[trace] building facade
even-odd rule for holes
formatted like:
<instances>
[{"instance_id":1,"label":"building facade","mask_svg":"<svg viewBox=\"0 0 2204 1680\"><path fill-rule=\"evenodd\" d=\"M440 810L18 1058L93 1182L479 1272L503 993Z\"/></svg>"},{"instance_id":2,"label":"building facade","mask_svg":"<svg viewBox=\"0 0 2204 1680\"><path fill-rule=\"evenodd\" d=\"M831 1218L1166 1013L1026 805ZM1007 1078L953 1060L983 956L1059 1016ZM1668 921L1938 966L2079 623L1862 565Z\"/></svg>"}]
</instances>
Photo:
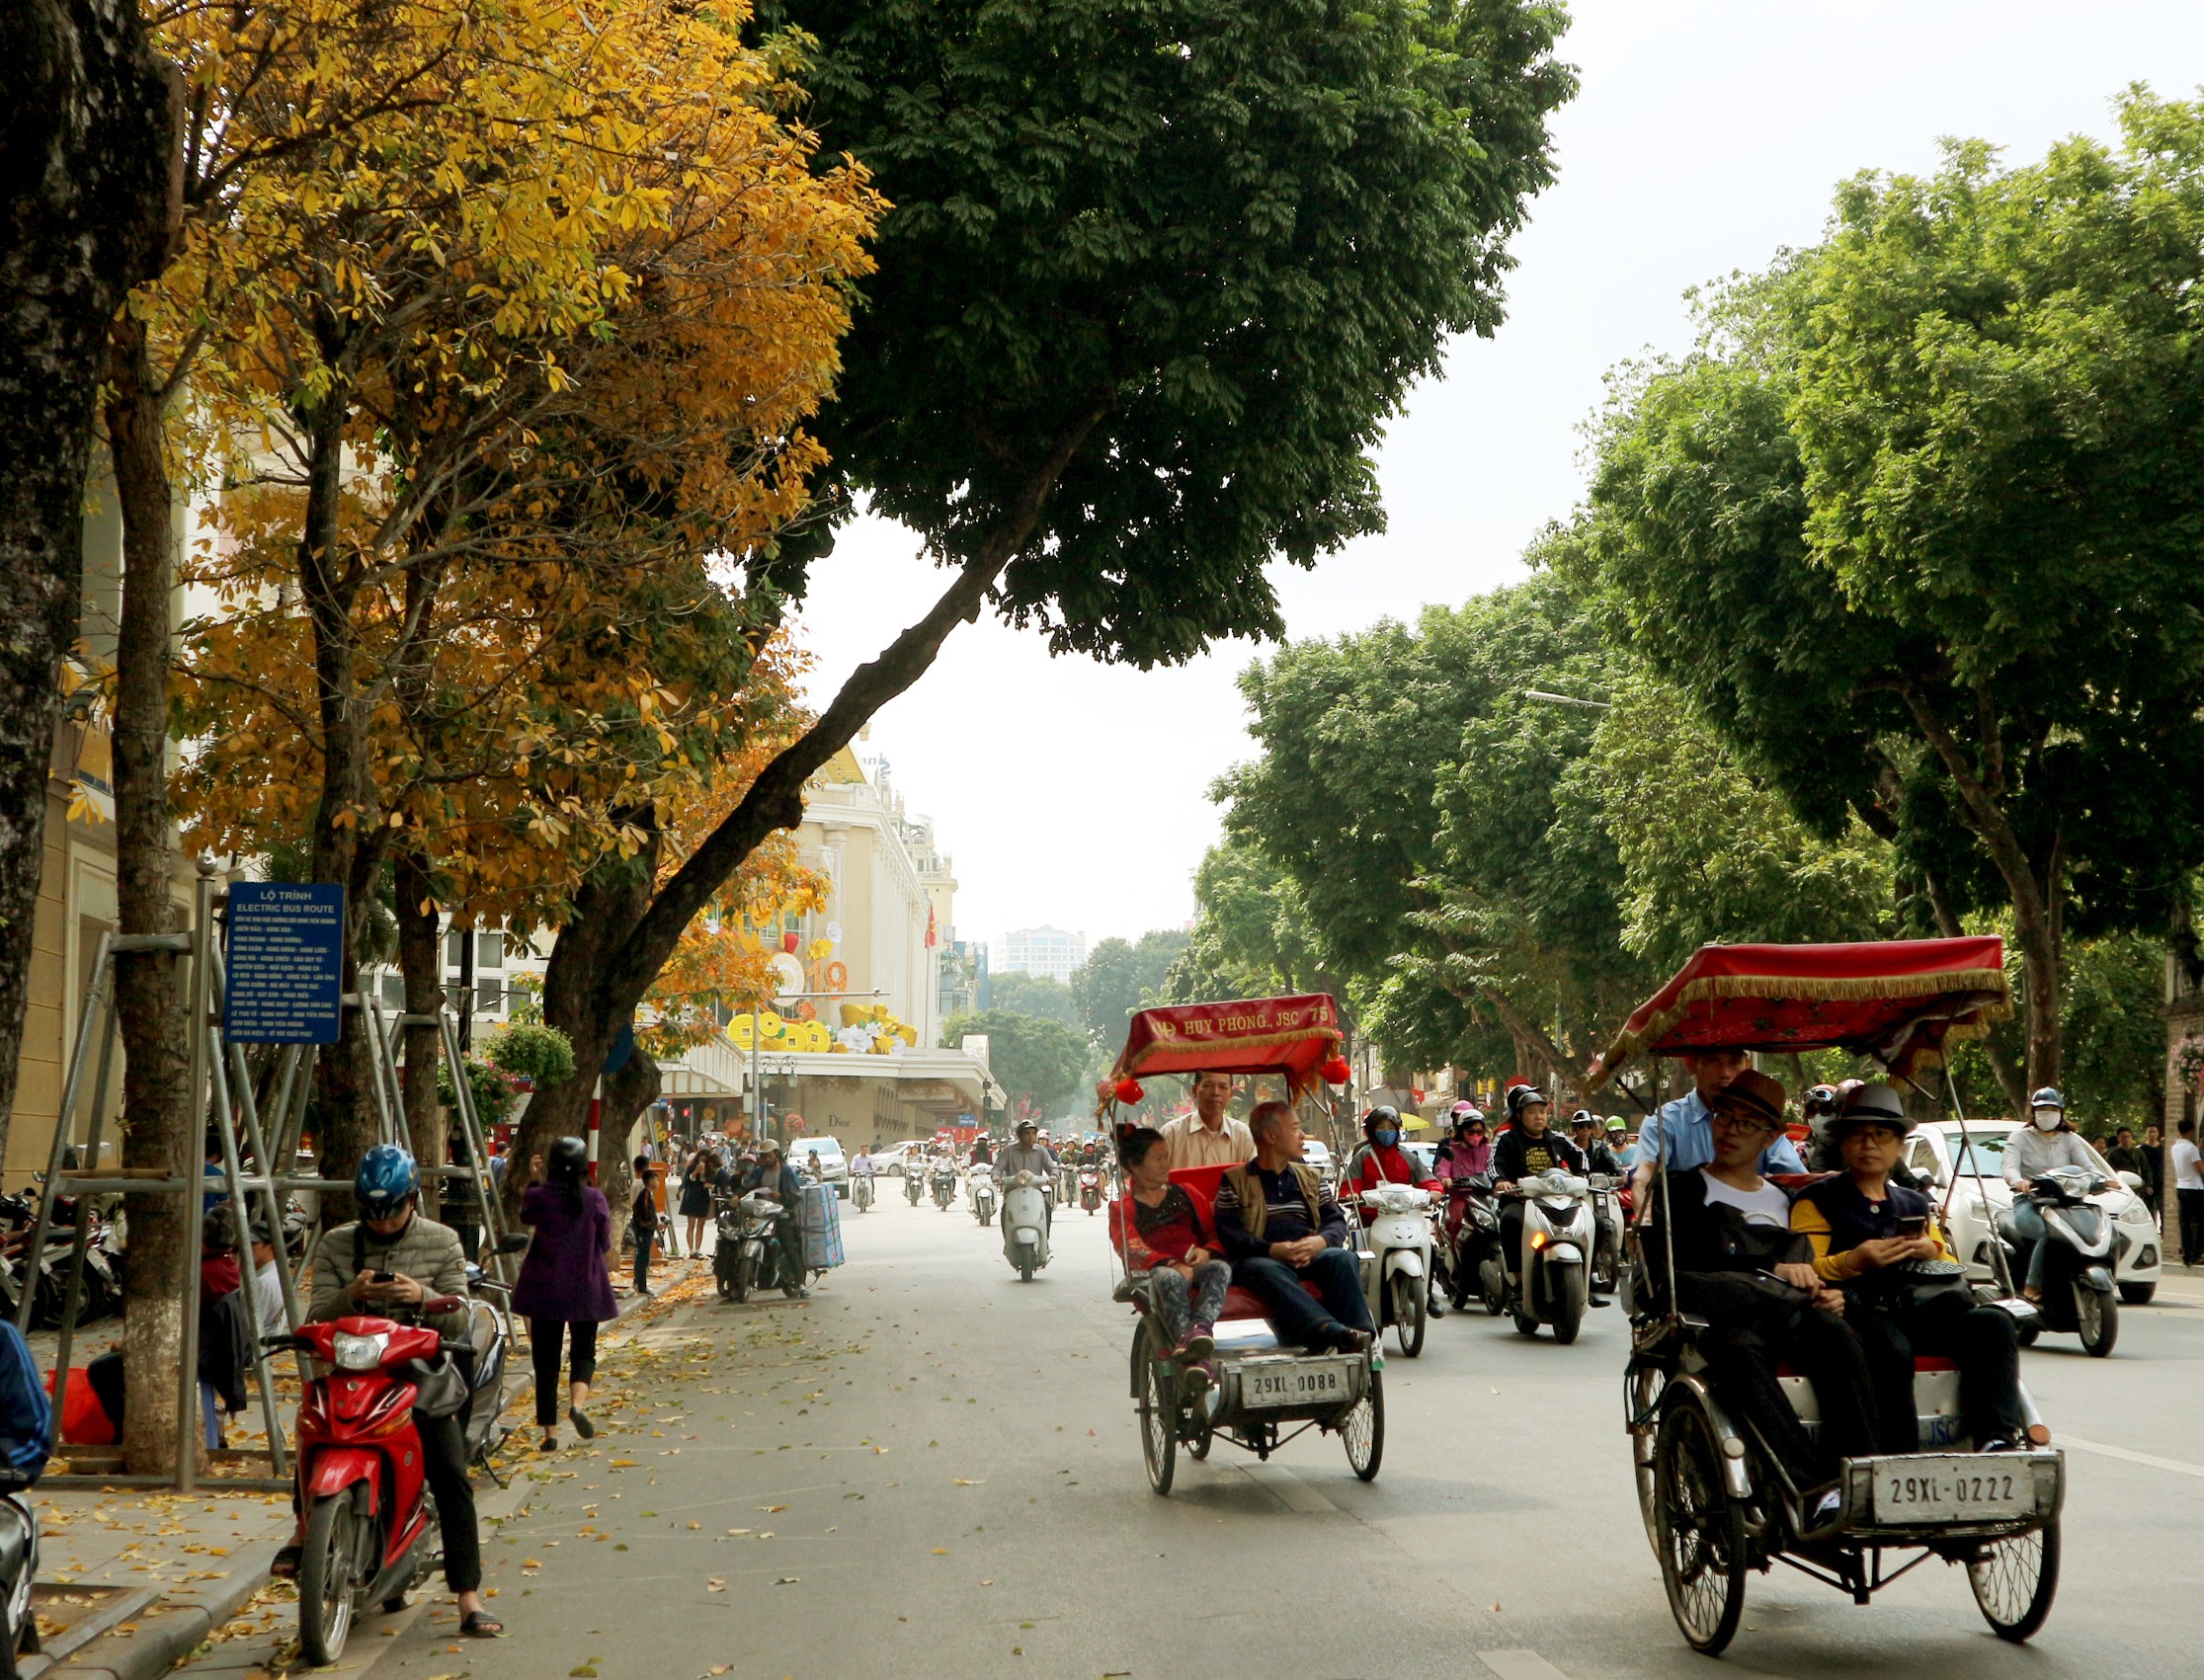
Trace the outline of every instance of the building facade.
<instances>
[{"instance_id":1,"label":"building facade","mask_svg":"<svg viewBox=\"0 0 2204 1680\"><path fill-rule=\"evenodd\" d=\"M1087 960L1088 946L1085 932L1069 932L1046 925L1010 931L1004 935L994 968L1003 972L1020 972L1069 984L1073 973Z\"/></svg>"}]
</instances>

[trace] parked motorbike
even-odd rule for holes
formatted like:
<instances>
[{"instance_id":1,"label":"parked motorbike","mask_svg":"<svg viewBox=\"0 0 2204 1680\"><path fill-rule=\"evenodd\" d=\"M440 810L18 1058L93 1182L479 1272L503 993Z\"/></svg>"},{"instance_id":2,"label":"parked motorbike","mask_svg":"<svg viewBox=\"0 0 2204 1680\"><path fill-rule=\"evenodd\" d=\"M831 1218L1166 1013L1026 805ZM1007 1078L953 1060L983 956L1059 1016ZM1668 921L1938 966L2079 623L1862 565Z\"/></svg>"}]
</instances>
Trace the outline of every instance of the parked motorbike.
<instances>
[{"instance_id":1,"label":"parked motorbike","mask_svg":"<svg viewBox=\"0 0 2204 1680\"><path fill-rule=\"evenodd\" d=\"M0 1680L14 1680L18 1672L15 1654L39 1652L40 1639L32 1603L33 1584L39 1570L40 1529L36 1508L28 1498L26 1489L13 1489L0 1494Z\"/></svg>"},{"instance_id":2,"label":"parked motorbike","mask_svg":"<svg viewBox=\"0 0 2204 1680\"><path fill-rule=\"evenodd\" d=\"M931 1172L930 1177L933 1198L939 1209L946 1211L954 1201L957 1187L957 1175L953 1164L943 1161L935 1165Z\"/></svg>"},{"instance_id":3,"label":"parked motorbike","mask_svg":"<svg viewBox=\"0 0 2204 1680\"><path fill-rule=\"evenodd\" d=\"M2113 1225L2102 1209L2086 1199L2110 1189L2112 1181L2083 1167L2058 1167L2037 1178L2014 1199L2035 1207L2046 1230L2046 1250L2037 1322L2021 1326L2022 1345L2030 1345L2043 1330L2079 1333L2083 1351L2094 1358L2109 1355L2118 1335L2118 1306L2113 1274ZM2027 1276L2033 1242L2012 1238L2012 1276L2016 1281Z\"/></svg>"},{"instance_id":4,"label":"parked motorbike","mask_svg":"<svg viewBox=\"0 0 2204 1680\"><path fill-rule=\"evenodd\" d=\"M1013 1175L1004 1186L1004 1251L1011 1264L1019 1271L1021 1281L1030 1281L1035 1271L1049 1263L1049 1242L1048 1201L1044 1177L1025 1170Z\"/></svg>"},{"instance_id":5,"label":"parked motorbike","mask_svg":"<svg viewBox=\"0 0 2204 1680\"><path fill-rule=\"evenodd\" d=\"M1556 1341L1566 1345L1575 1340L1590 1300L1588 1268L1597 1238L1587 1178L1556 1168L1520 1179L1511 1194L1522 1202L1522 1234L1520 1251L1501 1256L1508 1269L1505 1301L1518 1332L1533 1336L1541 1322L1552 1325Z\"/></svg>"},{"instance_id":6,"label":"parked motorbike","mask_svg":"<svg viewBox=\"0 0 2204 1680\"><path fill-rule=\"evenodd\" d=\"M860 1212L868 1211L873 1201L873 1179L870 1173L854 1174L851 1187L852 1197L856 1209Z\"/></svg>"},{"instance_id":7,"label":"parked motorbike","mask_svg":"<svg viewBox=\"0 0 2204 1680\"><path fill-rule=\"evenodd\" d=\"M971 1204L977 1223L984 1226L992 1222L995 1216L998 1198L991 1166L976 1163L969 1171L969 1191Z\"/></svg>"},{"instance_id":8,"label":"parked motorbike","mask_svg":"<svg viewBox=\"0 0 2204 1680\"><path fill-rule=\"evenodd\" d=\"M1102 1206L1103 1197L1101 1168L1094 1166L1086 1166L1081 1169L1078 1175L1079 1200L1082 1208L1092 1217Z\"/></svg>"},{"instance_id":9,"label":"parked motorbike","mask_svg":"<svg viewBox=\"0 0 2204 1680\"><path fill-rule=\"evenodd\" d=\"M746 1301L754 1291L775 1286L779 1262L778 1224L783 1215L780 1205L755 1190L723 1210L719 1217L714 1257L714 1280L721 1297L738 1302Z\"/></svg>"},{"instance_id":10,"label":"parked motorbike","mask_svg":"<svg viewBox=\"0 0 2204 1680\"><path fill-rule=\"evenodd\" d=\"M434 1565L438 1524L412 1409L424 1394L456 1409L465 1393L464 1380L450 1355L472 1347L468 1340L446 1341L435 1328L407 1325L379 1317L357 1316L303 1325L295 1334L264 1338L268 1346L306 1354L331 1369L307 1382L297 1415L297 1493L305 1524L297 1580L301 1653L309 1665L326 1666L340 1660L357 1613L369 1602L396 1611L416 1578ZM462 1305L455 1297L435 1297L420 1304L424 1314L449 1313Z\"/></svg>"},{"instance_id":11,"label":"parked motorbike","mask_svg":"<svg viewBox=\"0 0 2204 1680\"><path fill-rule=\"evenodd\" d=\"M1427 1327L1427 1307L1434 1242L1429 1212L1433 1198L1429 1191L1416 1186L1388 1183L1362 1192L1356 1197L1364 1227L1359 1256L1363 1290L1373 1322L1382 1330L1388 1323L1395 1328L1403 1357L1418 1358L1423 1348Z\"/></svg>"}]
</instances>

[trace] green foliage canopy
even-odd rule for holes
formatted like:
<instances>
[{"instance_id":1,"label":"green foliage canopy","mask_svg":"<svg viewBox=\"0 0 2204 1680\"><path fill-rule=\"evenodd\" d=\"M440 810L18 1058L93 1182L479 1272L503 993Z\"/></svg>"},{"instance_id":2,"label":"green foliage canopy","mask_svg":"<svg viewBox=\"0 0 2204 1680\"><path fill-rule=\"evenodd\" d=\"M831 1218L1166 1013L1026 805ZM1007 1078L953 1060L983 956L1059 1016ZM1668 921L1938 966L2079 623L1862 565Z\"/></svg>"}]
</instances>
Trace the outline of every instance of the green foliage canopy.
<instances>
[{"instance_id":1,"label":"green foliage canopy","mask_svg":"<svg viewBox=\"0 0 2204 1680\"><path fill-rule=\"evenodd\" d=\"M942 1046L955 1047L966 1035L985 1034L989 1039L989 1069L1014 1105L1025 1104L1042 1117L1054 1118L1079 1087L1089 1052L1086 1036L1061 1022L999 1008L955 1015L942 1025Z\"/></svg>"},{"instance_id":2,"label":"green foliage canopy","mask_svg":"<svg viewBox=\"0 0 2204 1680\"><path fill-rule=\"evenodd\" d=\"M1127 1018L1136 1010L1159 1000L1172 966L1187 948L1188 935L1177 929L1152 929L1133 942L1115 936L1101 940L1072 979L1072 989L1081 1009L1083 1025L1096 1043L1114 1054L1125 1038Z\"/></svg>"}]
</instances>

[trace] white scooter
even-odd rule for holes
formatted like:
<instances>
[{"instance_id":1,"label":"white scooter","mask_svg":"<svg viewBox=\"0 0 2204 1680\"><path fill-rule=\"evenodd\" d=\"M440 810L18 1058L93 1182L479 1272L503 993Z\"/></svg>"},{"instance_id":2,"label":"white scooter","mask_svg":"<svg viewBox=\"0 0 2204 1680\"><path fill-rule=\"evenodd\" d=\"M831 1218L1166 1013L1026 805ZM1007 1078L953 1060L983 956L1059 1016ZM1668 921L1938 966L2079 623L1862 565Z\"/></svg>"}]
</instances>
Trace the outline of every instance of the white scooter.
<instances>
[{"instance_id":1,"label":"white scooter","mask_svg":"<svg viewBox=\"0 0 2204 1680\"><path fill-rule=\"evenodd\" d=\"M1551 1324L1557 1342L1567 1345L1575 1340L1589 1303L1589 1271L1598 1238L1587 1178L1557 1167L1519 1179L1513 1192L1522 1202L1521 1251L1507 1256L1513 1288L1508 1306L1518 1332L1533 1336L1541 1322Z\"/></svg>"},{"instance_id":2,"label":"white scooter","mask_svg":"<svg viewBox=\"0 0 2204 1680\"><path fill-rule=\"evenodd\" d=\"M968 1185L970 1201L977 1223L984 1226L994 1220L997 1204L997 1195L991 1167L985 1163L975 1163L969 1168Z\"/></svg>"},{"instance_id":3,"label":"white scooter","mask_svg":"<svg viewBox=\"0 0 2204 1680\"><path fill-rule=\"evenodd\" d=\"M1048 1203L1044 1176L1021 1170L1008 1179L1004 1187L1005 1255L1023 1281L1030 1281L1035 1271L1049 1263Z\"/></svg>"},{"instance_id":4,"label":"white scooter","mask_svg":"<svg viewBox=\"0 0 2204 1680\"><path fill-rule=\"evenodd\" d=\"M852 1185L852 1199L857 1212L868 1211L873 1202L873 1174L869 1172L853 1174Z\"/></svg>"},{"instance_id":5,"label":"white scooter","mask_svg":"<svg viewBox=\"0 0 2204 1680\"><path fill-rule=\"evenodd\" d=\"M1403 1357L1418 1357L1424 1345L1434 1243L1430 1210L1433 1199L1429 1191L1411 1185L1385 1184L1361 1192L1357 1197L1364 1228L1359 1256L1364 1296L1374 1324L1395 1327Z\"/></svg>"}]
</instances>

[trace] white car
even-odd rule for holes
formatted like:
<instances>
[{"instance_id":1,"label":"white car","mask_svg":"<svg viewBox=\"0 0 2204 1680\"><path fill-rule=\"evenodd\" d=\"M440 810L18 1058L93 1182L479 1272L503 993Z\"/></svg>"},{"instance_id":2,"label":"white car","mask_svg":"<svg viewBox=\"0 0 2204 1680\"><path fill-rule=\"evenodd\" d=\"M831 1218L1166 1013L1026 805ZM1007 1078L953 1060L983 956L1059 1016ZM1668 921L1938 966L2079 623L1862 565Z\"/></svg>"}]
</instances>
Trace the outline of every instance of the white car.
<instances>
[{"instance_id":1,"label":"white car","mask_svg":"<svg viewBox=\"0 0 2204 1680\"><path fill-rule=\"evenodd\" d=\"M813 1174L821 1182L834 1188L838 1199L847 1199L850 1193L848 1160L838 1140L830 1135L793 1138L787 1146L788 1161L800 1175Z\"/></svg>"},{"instance_id":2,"label":"white car","mask_svg":"<svg viewBox=\"0 0 2204 1680\"><path fill-rule=\"evenodd\" d=\"M1921 1124L1907 1140L1906 1166L1935 1179L1939 1210L1957 1164L1958 1183L1949 1201L1949 1232L1957 1256L1967 1264L1971 1280L1990 1281L1994 1275L1990 1246L1996 1221L2012 1207L2013 1193L2002 1177L2002 1146L2014 1128L2009 1122L1945 1120ZM2112 1187L2088 1199L2113 1222L2115 1258L2114 1275L2121 1301L2135 1306L2152 1300L2162 1271L2160 1231L2152 1212L2136 1192L2142 1182L2132 1173L2116 1172L2092 1148L2089 1157ZM1960 1159L1962 1128L1965 1134L1965 1159Z\"/></svg>"},{"instance_id":3,"label":"white car","mask_svg":"<svg viewBox=\"0 0 2204 1680\"><path fill-rule=\"evenodd\" d=\"M1329 1184L1336 1184L1339 1176L1339 1166L1326 1144L1313 1138L1304 1138L1303 1159L1306 1163L1317 1168L1323 1181Z\"/></svg>"}]
</instances>

